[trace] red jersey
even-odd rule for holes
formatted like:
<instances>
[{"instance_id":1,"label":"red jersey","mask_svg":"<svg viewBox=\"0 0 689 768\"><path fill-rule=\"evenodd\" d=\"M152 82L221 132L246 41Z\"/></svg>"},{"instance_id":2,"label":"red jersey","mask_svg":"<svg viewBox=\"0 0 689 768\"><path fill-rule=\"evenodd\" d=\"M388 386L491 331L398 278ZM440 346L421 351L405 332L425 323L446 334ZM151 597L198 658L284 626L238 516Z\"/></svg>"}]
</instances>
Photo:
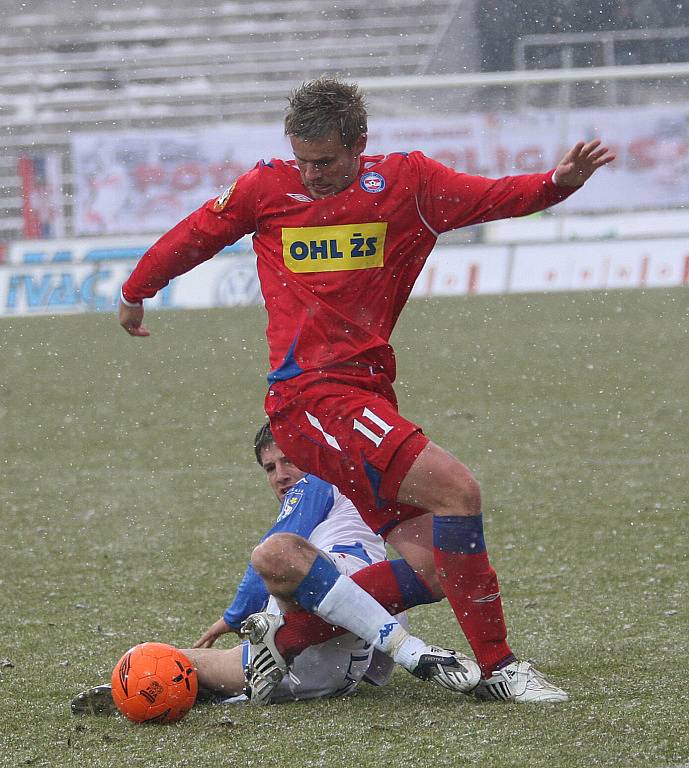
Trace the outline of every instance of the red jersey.
<instances>
[{"instance_id":1,"label":"red jersey","mask_svg":"<svg viewBox=\"0 0 689 768\"><path fill-rule=\"evenodd\" d=\"M273 160L259 165L240 177L219 199L211 200L174 227L147 251L122 289L129 302L151 297L174 277L189 270L248 233L252 233L260 283L268 316L267 336L271 369L270 380L282 380L351 360L381 366L392 381L395 376L394 355L388 341L403 306L439 234L463 226L536 212L564 199L575 190L554 185L551 172L490 179L456 172L418 152L362 157L358 177L340 193L315 200L308 195L294 161Z\"/></svg>"}]
</instances>

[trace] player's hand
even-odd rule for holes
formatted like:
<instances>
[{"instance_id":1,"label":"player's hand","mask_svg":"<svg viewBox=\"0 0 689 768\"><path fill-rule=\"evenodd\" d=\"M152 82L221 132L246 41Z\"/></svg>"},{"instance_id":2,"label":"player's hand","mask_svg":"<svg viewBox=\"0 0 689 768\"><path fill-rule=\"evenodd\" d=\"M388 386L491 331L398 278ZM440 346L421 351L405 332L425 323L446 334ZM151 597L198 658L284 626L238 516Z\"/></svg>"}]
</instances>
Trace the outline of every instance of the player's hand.
<instances>
[{"instance_id":1,"label":"player's hand","mask_svg":"<svg viewBox=\"0 0 689 768\"><path fill-rule=\"evenodd\" d=\"M600 140L596 139L587 143L580 141L565 154L555 170L554 181L557 186L578 187L584 184L593 174L599 168L613 161L617 157L608 147L602 146Z\"/></svg>"},{"instance_id":2,"label":"player's hand","mask_svg":"<svg viewBox=\"0 0 689 768\"><path fill-rule=\"evenodd\" d=\"M236 630L226 623L223 618L220 618L194 643L193 648L210 648L221 635L230 632L236 633Z\"/></svg>"},{"instance_id":3,"label":"player's hand","mask_svg":"<svg viewBox=\"0 0 689 768\"><path fill-rule=\"evenodd\" d=\"M146 337L150 335L150 331L142 324L143 320L144 312L143 304L134 306L129 306L125 304L120 300L119 305L119 323L131 336Z\"/></svg>"}]
</instances>

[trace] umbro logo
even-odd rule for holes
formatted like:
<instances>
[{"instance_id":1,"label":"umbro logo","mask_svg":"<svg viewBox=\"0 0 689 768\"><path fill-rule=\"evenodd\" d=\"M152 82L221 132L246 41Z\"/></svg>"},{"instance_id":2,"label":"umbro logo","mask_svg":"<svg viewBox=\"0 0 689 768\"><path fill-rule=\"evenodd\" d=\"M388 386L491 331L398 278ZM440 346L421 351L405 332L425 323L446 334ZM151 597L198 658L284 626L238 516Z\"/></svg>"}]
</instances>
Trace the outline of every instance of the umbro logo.
<instances>
[{"instance_id":1,"label":"umbro logo","mask_svg":"<svg viewBox=\"0 0 689 768\"><path fill-rule=\"evenodd\" d=\"M313 201L313 199L305 195L298 193L287 193L287 196L299 202L309 203Z\"/></svg>"},{"instance_id":2,"label":"umbro logo","mask_svg":"<svg viewBox=\"0 0 689 768\"><path fill-rule=\"evenodd\" d=\"M476 603L481 604L492 602L500 598L500 591L480 598L472 599L472 602Z\"/></svg>"}]
</instances>

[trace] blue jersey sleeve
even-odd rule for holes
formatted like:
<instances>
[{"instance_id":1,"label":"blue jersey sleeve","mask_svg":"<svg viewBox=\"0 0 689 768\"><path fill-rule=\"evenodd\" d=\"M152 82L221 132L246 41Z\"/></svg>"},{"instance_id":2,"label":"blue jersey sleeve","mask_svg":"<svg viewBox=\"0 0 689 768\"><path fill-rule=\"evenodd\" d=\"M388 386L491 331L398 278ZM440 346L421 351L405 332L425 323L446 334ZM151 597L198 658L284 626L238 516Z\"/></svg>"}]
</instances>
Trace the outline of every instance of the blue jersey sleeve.
<instances>
[{"instance_id":1,"label":"blue jersey sleeve","mask_svg":"<svg viewBox=\"0 0 689 768\"><path fill-rule=\"evenodd\" d=\"M245 618L254 613L264 610L268 601L269 595L264 582L256 572L251 564L249 564L237 589L233 602L223 614L224 621L234 629L238 629Z\"/></svg>"},{"instance_id":2,"label":"blue jersey sleeve","mask_svg":"<svg viewBox=\"0 0 689 768\"><path fill-rule=\"evenodd\" d=\"M332 485L308 474L292 488L285 496L275 525L262 537L261 541L278 532L287 532L296 534L308 539L313 531L329 514L334 502L334 494ZM223 616L226 623L236 629L250 614L263 610L268 602L269 594L263 581L249 563L232 602Z\"/></svg>"},{"instance_id":3,"label":"blue jersey sleeve","mask_svg":"<svg viewBox=\"0 0 689 768\"><path fill-rule=\"evenodd\" d=\"M327 518L334 504L334 494L332 485L311 475L307 475L294 486L285 496L275 525L265 535L261 541L278 532L288 532L296 534L308 539L316 527Z\"/></svg>"}]
</instances>

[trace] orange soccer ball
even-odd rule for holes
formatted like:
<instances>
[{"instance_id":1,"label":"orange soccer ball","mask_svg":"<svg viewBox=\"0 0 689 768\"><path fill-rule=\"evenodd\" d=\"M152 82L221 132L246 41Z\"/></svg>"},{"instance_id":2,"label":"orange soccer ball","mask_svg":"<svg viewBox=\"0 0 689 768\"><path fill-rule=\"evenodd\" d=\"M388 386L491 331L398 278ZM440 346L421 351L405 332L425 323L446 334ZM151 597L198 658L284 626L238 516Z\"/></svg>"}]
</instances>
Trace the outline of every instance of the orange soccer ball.
<instances>
[{"instance_id":1,"label":"orange soccer ball","mask_svg":"<svg viewBox=\"0 0 689 768\"><path fill-rule=\"evenodd\" d=\"M176 648L165 643L150 642L137 645L125 653L115 666L112 675L112 697L119 711L129 719L138 723L146 722L169 723L182 719L194 704L198 689L198 682L196 670L184 654Z\"/></svg>"}]
</instances>

